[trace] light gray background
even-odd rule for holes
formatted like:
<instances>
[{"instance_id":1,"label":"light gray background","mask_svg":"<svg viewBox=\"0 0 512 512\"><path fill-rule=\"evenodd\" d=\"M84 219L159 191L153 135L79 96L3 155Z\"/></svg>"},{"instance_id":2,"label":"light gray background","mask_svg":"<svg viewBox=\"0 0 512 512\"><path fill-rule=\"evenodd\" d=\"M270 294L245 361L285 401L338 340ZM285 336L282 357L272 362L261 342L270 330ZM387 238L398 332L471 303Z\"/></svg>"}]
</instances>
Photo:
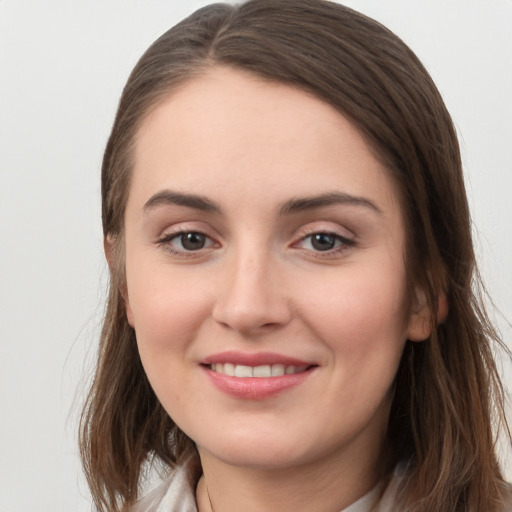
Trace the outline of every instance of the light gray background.
<instances>
[{"instance_id":1,"label":"light gray background","mask_svg":"<svg viewBox=\"0 0 512 512\"><path fill-rule=\"evenodd\" d=\"M93 358L102 313L106 276L100 227L99 174L102 153L123 84L140 54L158 35L207 1L148 0L0 0L0 512L67 511L90 511L90 503L77 458L76 419ZM453 116L460 135L482 271L497 306L509 320L512 316L512 99L512 0L354 0L345 3L378 19L397 33L413 48L433 75ZM512 479L511 453L503 449L508 478ZM501 318L500 323L507 341L511 345L511 331ZM507 382L512 382L511 363L503 362Z\"/></svg>"}]
</instances>

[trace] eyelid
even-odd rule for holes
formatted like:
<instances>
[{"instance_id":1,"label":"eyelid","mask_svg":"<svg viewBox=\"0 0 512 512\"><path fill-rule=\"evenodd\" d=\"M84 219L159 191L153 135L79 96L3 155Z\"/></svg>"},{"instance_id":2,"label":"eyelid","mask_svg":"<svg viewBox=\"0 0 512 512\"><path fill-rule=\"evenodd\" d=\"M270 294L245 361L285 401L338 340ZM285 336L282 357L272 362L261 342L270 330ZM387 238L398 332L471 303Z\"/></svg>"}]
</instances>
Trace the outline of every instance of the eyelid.
<instances>
[{"instance_id":1,"label":"eyelid","mask_svg":"<svg viewBox=\"0 0 512 512\"><path fill-rule=\"evenodd\" d=\"M197 230L181 230L173 233L169 233L165 235L156 242L159 243L167 243L178 238L183 235L192 233L202 235L207 239L211 241L213 246L214 242L215 243L211 237L205 233L202 232Z\"/></svg>"},{"instance_id":2,"label":"eyelid","mask_svg":"<svg viewBox=\"0 0 512 512\"><path fill-rule=\"evenodd\" d=\"M343 244L347 246L351 246L355 244L355 241L351 239L339 234L335 232L327 231L323 231L321 230L304 236L293 245L296 245L315 235L320 234L334 237L338 240Z\"/></svg>"},{"instance_id":3,"label":"eyelid","mask_svg":"<svg viewBox=\"0 0 512 512\"><path fill-rule=\"evenodd\" d=\"M356 234L347 228L331 222L312 222L299 228L296 232L295 240L299 241L312 235L321 233L328 234L339 237L341 239L356 243Z\"/></svg>"},{"instance_id":4,"label":"eyelid","mask_svg":"<svg viewBox=\"0 0 512 512\"><path fill-rule=\"evenodd\" d=\"M160 230L156 237L155 241L157 242L164 239L168 239L169 237L176 236L180 234L193 232L196 233L200 233L214 240L218 238L214 230L207 224L203 222L189 221L180 221L173 224L170 224Z\"/></svg>"},{"instance_id":5,"label":"eyelid","mask_svg":"<svg viewBox=\"0 0 512 512\"><path fill-rule=\"evenodd\" d=\"M347 230L339 227L328 226L324 223L317 223L319 224L310 225L302 227L291 246L299 250L302 250L313 255L317 258L328 258L339 257L343 253L356 246L357 244L356 236ZM310 248L300 247L301 244L311 237L317 234L323 234L334 237L340 242L331 249L323 251Z\"/></svg>"},{"instance_id":6,"label":"eyelid","mask_svg":"<svg viewBox=\"0 0 512 512\"><path fill-rule=\"evenodd\" d=\"M179 224L166 228L158 237L155 241L156 245L161 247L168 252L174 255L186 258L189 257L196 257L202 255L207 251L220 246L216 236L207 227L194 225L187 223L179 223ZM203 235L210 243L205 247L195 250L190 250L175 248L172 244L171 246L172 241L187 233L195 233Z\"/></svg>"}]
</instances>

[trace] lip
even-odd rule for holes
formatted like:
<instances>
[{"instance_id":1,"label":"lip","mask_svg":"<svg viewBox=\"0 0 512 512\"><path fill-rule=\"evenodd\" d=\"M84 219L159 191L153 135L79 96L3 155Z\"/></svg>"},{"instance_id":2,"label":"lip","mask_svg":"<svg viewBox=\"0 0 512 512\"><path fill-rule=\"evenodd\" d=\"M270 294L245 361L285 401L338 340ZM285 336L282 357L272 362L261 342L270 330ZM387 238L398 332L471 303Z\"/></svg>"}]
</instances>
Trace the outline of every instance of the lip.
<instances>
[{"instance_id":1,"label":"lip","mask_svg":"<svg viewBox=\"0 0 512 512\"><path fill-rule=\"evenodd\" d=\"M209 356L201 362L201 368L217 389L224 393L239 399L252 400L262 400L273 397L299 385L309 378L317 367L315 363L309 362L286 356L267 352L251 354L229 351ZM235 377L213 371L209 365L230 363L236 365L256 366L280 364L287 366L305 366L307 369L298 373L272 377Z\"/></svg>"},{"instance_id":2,"label":"lip","mask_svg":"<svg viewBox=\"0 0 512 512\"><path fill-rule=\"evenodd\" d=\"M227 351L206 357L201 363L205 365L231 363L236 365L257 366L265 365L282 364L285 366L312 366L316 365L314 362L302 360L275 353L267 352L253 353L253 354L234 351Z\"/></svg>"}]
</instances>

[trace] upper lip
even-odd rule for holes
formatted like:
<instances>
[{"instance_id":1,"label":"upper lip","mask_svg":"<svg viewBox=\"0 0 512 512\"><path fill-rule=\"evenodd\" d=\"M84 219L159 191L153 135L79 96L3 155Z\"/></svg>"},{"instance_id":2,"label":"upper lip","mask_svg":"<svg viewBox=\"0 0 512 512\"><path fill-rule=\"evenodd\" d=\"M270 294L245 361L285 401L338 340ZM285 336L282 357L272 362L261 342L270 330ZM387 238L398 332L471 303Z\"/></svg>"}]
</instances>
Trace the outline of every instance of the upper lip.
<instances>
[{"instance_id":1,"label":"upper lip","mask_svg":"<svg viewBox=\"0 0 512 512\"><path fill-rule=\"evenodd\" d=\"M236 365L240 365L256 367L257 366L281 364L285 366L310 366L315 364L311 362L280 354L268 352L251 353L247 353L235 351L226 351L211 355L202 360L202 364L206 365L230 363Z\"/></svg>"}]
</instances>

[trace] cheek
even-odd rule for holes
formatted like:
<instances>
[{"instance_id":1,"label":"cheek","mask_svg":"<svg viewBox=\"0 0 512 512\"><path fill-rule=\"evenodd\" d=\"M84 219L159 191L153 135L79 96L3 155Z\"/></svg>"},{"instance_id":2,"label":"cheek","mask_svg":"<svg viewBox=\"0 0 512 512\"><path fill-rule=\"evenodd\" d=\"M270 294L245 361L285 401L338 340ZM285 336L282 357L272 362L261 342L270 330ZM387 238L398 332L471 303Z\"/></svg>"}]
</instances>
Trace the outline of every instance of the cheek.
<instances>
[{"instance_id":1,"label":"cheek","mask_svg":"<svg viewBox=\"0 0 512 512\"><path fill-rule=\"evenodd\" d=\"M302 298L299 306L308 325L333 352L335 357L361 364L359 368L363 367L375 358L394 359L400 355L406 336L406 323L404 319L405 273L401 268L383 269L377 266L360 269L346 267L332 277L324 279L321 286L308 279L302 280L301 285L304 289L296 294ZM309 288L309 294L304 290Z\"/></svg>"},{"instance_id":2,"label":"cheek","mask_svg":"<svg viewBox=\"0 0 512 512\"><path fill-rule=\"evenodd\" d=\"M343 422L347 429L355 432L361 430L377 413L384 425L387 420L390 392L402 354L406 338L403 314L404 280L397 278L400 274L394 274L394 279L389 278L389 273L367 271L360 273L353 269L335 280L327 280L321 288L315 288L315 293L310 293L300 306L309 329L327 348L331 358L328 364L331 371L331 378L323 398L318 401L318 414L327 409L337 409L343 411ZM340 429L339 418L334 414L326 419L325 428L333 434Z\"/></svg>"},{"instance_id":3,"label":"cheek","mask_svg":"<svg viewBox=\"0 0 512 512\"><path fill-rule=\"evenodd\" d=\"M183 411L187 410L186 403L199 401L200 397L195 395L190 369L194 364L191 348L199 330L206 310L207 294L197 286L191 285L189 279L185 280L181 272L170 273L169 268L155 272L155 265L144 266L140 264L132 269L127 260L127 282L130 305L132 310L139 354L145 371L153 389L161 402L174 420L179 424Z\"/></svg>"},{"instance_id":4,"label":"cheek","mask_svg":"<svg viewBox=\"0 0 512 512\"><path fill-rule=\"evenodd\" d=\"M170 267L140 264L131 266L127 259L127 283L129 303L134 319L134 326L143 363L151 359L157 362L168 353L173 354L181 358L185 357L186 348L192 340L204 317L204 313L208 308L207 290L203 280L196 280L184 277L183 272L175 271L171 272Z\"/></svg>"}]
</instances>

